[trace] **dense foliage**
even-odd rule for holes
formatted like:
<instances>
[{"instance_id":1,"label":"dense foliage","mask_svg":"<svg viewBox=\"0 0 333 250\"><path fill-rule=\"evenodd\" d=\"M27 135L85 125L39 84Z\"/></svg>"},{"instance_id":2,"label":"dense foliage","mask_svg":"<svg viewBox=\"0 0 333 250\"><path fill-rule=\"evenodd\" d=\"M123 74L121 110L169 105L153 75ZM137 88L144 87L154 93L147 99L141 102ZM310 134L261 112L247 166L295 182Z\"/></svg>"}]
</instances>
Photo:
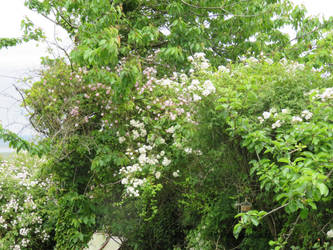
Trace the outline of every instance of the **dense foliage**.
<instances>
[{"instance_id":1,"label":"dense foliage","mask_svg":"<svg viewBox=\"0 0 333 250\"><path fill-rule=\"evenodd\" d=\"M1 192L0 199L0 206L1 212L0 221L1 225L0 230L0 249L7 249L46 249L51 246L53 241L50 236L53 232L51 220L47 212L53 202L50 188L54 185L50 178L44 178L40 176L40 166L44 160L36 157L31 157L26 154L21 153L14 158L7 161L2 159L0 167L0 188Z\"/></svg>"},{"instance_id":2,"label":"dense foliage","mask_svg":"<svg viewBox=\"0 0 333 250\"><path fill-rule=\"evenodd\" d=\"M333 116L332 103L333 95L331 70L332 48L331 22L305 17L303 9L291 5L289 1L164 1L51 1L28 0L27 6L45 16L54 15L54 22L66 29L76 44L68 58L45 59L39 78L25 94L24 106L31 111L30 120L33 126L44 137L39 146L30 145L9 132L1 130L13 146L44 155L47 160L37 164L38 180L49 178L50 192L41 192L35 184L30 190L18 180L6 183L12 190L21 188L20 197L15 197L18 203L36 193L39 209L37 213L44 219L41 226L50 238L35 234L29 234L28 242L21 243L21 228L13 224L22 214L9 209L4 222L11 225L7 233L0 230L3 245L22 249L34 247L39 242L39 247L61 249L82 249L95 231L103 231L123 239L122 249L309 249L314 248L327 249L332 242L332 226ZM288 23L297 30L296 44L279 30ZM2 207L12 202L10 191L1 202ZM13 172L16 165L4 166ZM22 213L35 213L27 207Z\"/></svg>"}]
</instances>

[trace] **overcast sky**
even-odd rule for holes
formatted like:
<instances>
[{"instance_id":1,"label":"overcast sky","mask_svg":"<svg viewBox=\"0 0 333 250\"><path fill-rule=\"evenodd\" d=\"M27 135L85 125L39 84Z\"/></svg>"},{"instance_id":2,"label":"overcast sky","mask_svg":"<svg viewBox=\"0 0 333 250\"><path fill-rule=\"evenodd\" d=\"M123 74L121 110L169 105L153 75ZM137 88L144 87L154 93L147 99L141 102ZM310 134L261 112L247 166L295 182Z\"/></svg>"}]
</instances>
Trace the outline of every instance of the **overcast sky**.
<instances>
[{"instance_id":1,"label":"overcast sky","mask_svg":"<svg viewBox=\"0 0 333 250\"><path fill-rule=\"evenodd\" d=\"M31 134L31 129L29 129L28 122L24 114L24 109L19 107L20 101L20 96L14 88L14 84L20 88L27 87L21 82L17 82L17 78L34 75L34 70L40 68L40 57L47 55L49 44L43 43L30 42L18 46L0 50L0 121L2 121L3 126L21 134L22 135ZM36 14L24 6L24 0L5 0L0 9L0 37L12 37L10 38L20 37L22 33L20 27L22 19L26 16L36 24L43 29L47 36L47 40L53 42L55 41L54 37L63 37L64 43L69 42L65 32L43 17Z\"/></svg>"},{"instance_id":2,"label":"overcast sky","mask_svg":"<svg viewBox=\"0 0 333 250\"><path fill-rule=\"evenodd\" d=\"M23 129L28 123L23 111L19 106L19 96L12 85L15 84L19 87L24 87L22 83L16 81L16 78L20 78L27 75L31 75L32 70L40 68L40 57L46 55L48 44L40 44L38 48L36 42L29 42L28 44L24 44L16 47L0 50L0 120L5 127L21 134L31 134L31 129ZM66 38L65 34L61 29L56 27L44 18L28 10L24 5L24 0L4 0L0 9L0 37L19 37L21 33L20 26L21 20L27 15L32 21L43 29L47 36L49 41L54 41L55 36L63 37L66 44ZM304 4L308 10L309 14L314 15L323 15L327 17L333 15L333 0L292 0L297 4Z\"/></svg>"}]
</instances>

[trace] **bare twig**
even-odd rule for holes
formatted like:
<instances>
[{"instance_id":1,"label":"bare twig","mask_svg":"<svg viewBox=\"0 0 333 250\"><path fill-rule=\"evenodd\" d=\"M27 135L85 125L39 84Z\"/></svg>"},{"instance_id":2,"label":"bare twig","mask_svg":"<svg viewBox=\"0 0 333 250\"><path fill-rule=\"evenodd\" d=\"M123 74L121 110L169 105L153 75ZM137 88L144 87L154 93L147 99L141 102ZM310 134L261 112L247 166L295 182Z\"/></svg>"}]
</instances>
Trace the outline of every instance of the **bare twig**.
<instances>
[{"instance_id":1,"label":"bare twig","mask_svg":"<svg viewBox=\"0 0 333 250\"><path fill-rule=\"evenodd\" d=\"M16 80L21 80L21 78L7 75L0 74L0 77L8 78Z\"/></svg>"},{"instance_id":2,"label":"bare twig","mask_svg":"<svg viewBox=\"0 0 333 250\"><path fill-rule=\"evenodd\" d=\"M274 209L267 213L263 216L261 217L263 218L281 209L285 207L289 204L289 202L281 206Z\"/></svg>"},{"instance_id":3,"label":"bare twig","mask_svg":"<svg viewBox=\"0 0 333 250\"><path fill-rule=\"evenodd\" d=\"M59 15L62 19L63 21L64 19L65 23L73 29L77 29L79 28L74 25L75 24L70 23L62 14L60 9L59 11L57 8L57 12L56 14L54 9L51 9L53 14L54 14L56 17L58 13Z\"/></svg>"},{"instance_id":4,"label":"bare twig","mask_svg":"<svg viewBox=\"0 0 333 250\"><path fill-rule=\"evenodd\" d=\"M107 245L109 242L111 238L111 237L109 234L108 236L103 244L99 249L99 250L103 250Z\"/></svg>"},{"instance_id":5,"label":"bare twig","mask_svg":"<svg viewBox=\"0 0 333 250\"><path fill-rule=\"evenodd\" d=\"M219 244L218 246L219 242L220 239L221 235L222 234L219 234L219 236L215 245L216 246L215 249L216 250L220 249L219 248Z\"/></svg>"},{"instance_id":6,"label":"bare twig","mask_svg":"<svg viewBox=\"0 0 333 250\"><path fill-rule=\"evenodd\" d=\"M294 230L300 218L300 213L297 218L296 219L296 220L293 224L292 228L290 229L287 237L285 241L287 243L289 239L293 233Z\"/></svg>"},{"instance_id":7,"label":"bare twig","mask_svg":"<svg viewBox=\"0 0 333 250\"><path fill-rule=\"evenodd\" d=\"M41 15L49 21L58 26L61 26L61 24L56 21L52 19L46 15L42 13L40 13Z\"/></svg>"},{"instance_id":8,"label":"bare twig","mask_svg":"<svg viewBox=\"0 0 333 250\"><path fill-rule=\"evenodd\" d=\"M31 112L28 108L28 106L25 101L25 98L23 94L19 88L15 85L13 85L14 87L21 97L23 104L24 107L28 114L32 113ZM35 130L35 131L40 132L44 132L39 129L38 129L36 125L33 121L34 120L32 120L35 115L35 113L33 113L33 114L29 116L29 121L32 126Z\"/></svg>"},{"instance_id":9,"label":"bare twig","mask_svg":"<svg viewBox=\"0 0 333 250\"><path fill-rule=\"evenodd\" d=\"M257 151L256 150L256 155L259 161L261 161L260 157Z\"/></svg>"},{"instance_id":10,"label":"bare twig","mask_svg":"<svg viewBox=\"0 0 333 250\"><path fill-rule=\"evenodd\" d=\"M56 40L55 38L55 42L48 41L49 43L55 46L62 51L63 51L68 60L70 64L71 69L74 73L74 70L72 62L70 56L66 50L67 49L65 49L59 45L56 41Z\"/></svg>"},{"instance_id":11,"label":"bare twig","mask_svg":"<svg viewBox=\"0 0 333 250\"><path fill-rule=\"evenodd\" d=\"M328 222L329 223L327 223L320 229L320 233L321 231L325 236L326 234L327 233L323 231L331 222L333 219L332 217Z\"/></svg>"},{"instance_id":12,"label":"bare twig","mask_svg":"<svg viewBox=\"0 0 333 250\"><path fill-rule=\"evenodd\" d=\"M329 179L333 172L333 167L328 174L327 173L326 178L327 176L326 181ZM333 160L332 158L330 161L331 163Z\"/></svg>"},{"instance_id":13,"label":"bare twig","mask_svg":"<svg viewBox=\"0 0 333 250\"><path fill-rule=\"evenodd\" d=\"M231 250L239 249L239 248L242 243L240 243L240 244L230 249Z\"/></svg>"}]
</instances>

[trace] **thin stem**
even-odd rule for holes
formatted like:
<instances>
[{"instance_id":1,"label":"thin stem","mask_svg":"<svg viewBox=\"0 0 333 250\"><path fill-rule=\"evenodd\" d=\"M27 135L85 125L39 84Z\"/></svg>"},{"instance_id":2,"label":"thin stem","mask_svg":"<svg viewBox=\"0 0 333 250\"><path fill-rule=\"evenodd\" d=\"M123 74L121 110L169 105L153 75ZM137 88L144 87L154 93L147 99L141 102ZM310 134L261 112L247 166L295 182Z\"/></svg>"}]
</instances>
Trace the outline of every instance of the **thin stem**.
<instances>
[{"instance_id":1,"label":"thin stem","mask_svg":"<svg viewBox=\"0 0 333 250\"><path fill-rule=\"evenodd\" d=\"M289 202L281 206L274 209L267 213L263 216L261 217L263 218L281 209L285 207L289 204Z\"/></svg>"},{"instance_id":2,"label":"thin stem","mask_svg":"<svg viewBox=\"0 0 333 250\"><path fill-rule=\"evenodd\" d=\"M291 228L285 241L287 243L293 232L300 218L300 214L299 214L296 220L293 224L292 228Z\"/></svg>"}]
</instances>

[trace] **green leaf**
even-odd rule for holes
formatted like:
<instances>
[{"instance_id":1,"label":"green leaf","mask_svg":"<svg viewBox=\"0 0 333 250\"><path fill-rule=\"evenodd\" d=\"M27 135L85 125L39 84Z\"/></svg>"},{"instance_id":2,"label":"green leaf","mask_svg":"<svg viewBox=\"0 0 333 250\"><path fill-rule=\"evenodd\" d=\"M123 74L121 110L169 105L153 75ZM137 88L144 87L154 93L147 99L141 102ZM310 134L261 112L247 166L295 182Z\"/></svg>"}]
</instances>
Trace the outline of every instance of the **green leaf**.
<instances>
[{"instance_id":1,"label":"green leaf","mask_svg":"<svg viewBox=\"0 0 333 250\"><path fill-rule=\"evenodd\" d=\"M239 236L239 234L242 230L243 228L241 224L237 224L234 226L233 233L234 236L237 240Z\"/></svg>"},{"instance_id":2,"label":"green leaf","mask_svg":"<svg viewBox=\"0 0 333 250\"><path fill-rule=\"evenodd\" d=\"M259 225L259 221L256 217L252 216L251 215L251 219L250 217L252 223L256 226L258 226Z\"/></svg>"},{"instance_id":3,"label":"green leaf","mask_svg":"<svg viewBox=\"0 0 333 250\"><path fill-rule=\"evenodd\" d=\"M286 158L279 158L278 161L281 162L289 164L290 163L290 159Z\"/></svg>"},{"instance_id":4,"label":"green leaf","mask_svg":"<svg viewBox=\"0 0 333 250\"><path fill-rule=\"evenodd\" d=\"M323 183L318 183L317 186L319 188L321 195L326 196L328 195L329 191L328 187Z\"/></svg>"}]
</instances>

